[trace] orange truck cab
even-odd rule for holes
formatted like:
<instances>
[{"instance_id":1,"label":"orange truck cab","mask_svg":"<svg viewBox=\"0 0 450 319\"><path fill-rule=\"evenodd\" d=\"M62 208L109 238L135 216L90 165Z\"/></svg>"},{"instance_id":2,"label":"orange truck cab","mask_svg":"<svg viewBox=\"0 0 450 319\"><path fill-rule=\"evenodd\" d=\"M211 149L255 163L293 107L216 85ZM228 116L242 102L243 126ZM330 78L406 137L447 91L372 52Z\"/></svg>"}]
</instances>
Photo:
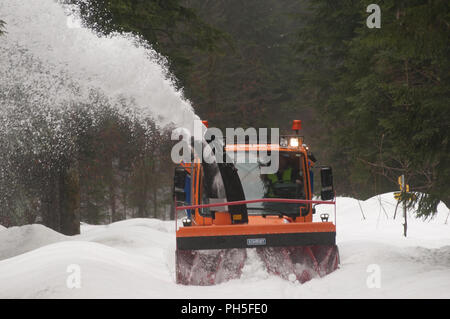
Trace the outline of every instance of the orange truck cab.
<instances>
[{"instance_id":1,"label":"orange truck cab","mask_svg":"<svg viewBox=\"0 0 450 319\"><path fill-rule=\"evenodd\" d=\"M217 279L204 279L191 281L193 277L192 269L187 272L186 268L192 268L192 264L197 251L257 248L262 256L272 256L274 247L281 247L284 255L297 254L306 249L308 255L324 254L313 250L325 246L328 253L327 264L330 257L335 262L323 272L337 268L338 258L337 248L335 244L336 230L335 224L328 220L328 214L322 214L320 222L313 222L313 215L317 204L335 204L331 167L320 167L322 185L321 200L313 200L314 184L313 168L316 160L300 135L281 136L277 144L258 144L244 143L223 144L223 154L229 159L223 163L207 163L194 154L192 163L181 163L175 170L174 184L175 206L176 212L183 211L186 215L176 232L177 246L177 281L186 284L204 284L208 282L217 283ZM263 167L270 163L270 156L277 156L279 169L269 174L263 174ZM299 121L294 121L293 127L298 134ZM315 261L319 266L321 256L314 256ZM268 264L268 269L277 272L276 268ZM300 279L304 274L297 274Z\"/></svg>"}]
</instances>

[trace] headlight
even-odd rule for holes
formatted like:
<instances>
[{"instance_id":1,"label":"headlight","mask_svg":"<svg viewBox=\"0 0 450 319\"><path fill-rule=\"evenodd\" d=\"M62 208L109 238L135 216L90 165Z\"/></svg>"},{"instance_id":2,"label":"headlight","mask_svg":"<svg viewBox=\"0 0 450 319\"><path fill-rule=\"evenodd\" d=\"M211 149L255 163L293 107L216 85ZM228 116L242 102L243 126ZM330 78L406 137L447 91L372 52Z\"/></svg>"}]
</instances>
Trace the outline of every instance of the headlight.
<instances>
[{"instance_id":1,"label":"headlight","mask_svg":"<svg viewBox=\"0 0 450 319\"><path fill-rule=\"evenodd\" d=\"M282 147L286 147L288 146L288 142L286 138L282 137L280 139L280 146Z\"/></svg>"},{"instance_id":2,"label":"headlight","mask_svg":"<svg viewBox=\"0 0 450 319\"><path fill-rule=\"evenodd\" d=\"M299 139L294 137L292 138L290 138L289 142L289 146L294 147L298 147L299 145Z\"/></svg>"},{"instance_id":3,"label":"headlight","mask_svg":"<svg viewBox=\"0 0 450 319\"><path fill-rule=\"evenodd\" d=\"M192 224L192 220L188 218L186 218L182 220L183 225L184 227L191 226Z\"/></svg>"}]
</instances>

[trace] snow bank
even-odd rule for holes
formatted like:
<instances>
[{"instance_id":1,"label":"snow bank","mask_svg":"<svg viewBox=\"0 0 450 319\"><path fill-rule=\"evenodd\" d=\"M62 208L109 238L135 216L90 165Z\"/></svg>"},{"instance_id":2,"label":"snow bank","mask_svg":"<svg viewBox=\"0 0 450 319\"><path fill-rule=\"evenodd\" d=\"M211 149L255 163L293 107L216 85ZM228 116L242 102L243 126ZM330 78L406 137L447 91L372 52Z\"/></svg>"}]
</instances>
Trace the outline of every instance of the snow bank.
<instances>
[{"instance_id":1,"label":"snow bank","mask_svg":"<svg viewBox=\"0 0 450 319\"><path fill-rule=\"evenodd\" d=\"M337 215L338 243L341 259L340 269L325 277L314 279L302 285L296 284L268 274L254 250L247 250L248 256L241 278L211 287L181 286L174 283L174 259L175 239L173 222L153 219L132 219L103 226L82 224L82 235L66 237L39 225L13 227L0 232L0 255L5 259L0 262L0 298L217 298L426 298L450 298L450 226L445 223L448 213L448 208L440 204L437 218L427 221L419 220L410 215L408 237L403 237L401 210L397 211L397 218L393 218L396 203L391 193L381 195L362 202L349 198L338 198ZM81 287L69 289L66 282L71 276L71 264L80 268ZM375 269L380 275L380 288L370 288L370 279ZM333 208L319 205L315 218L319 218L320 213L327 212L333 217Z\"/></svg>"},{"instance_id":2,"label":"snow bank","mask_svg":"<svg viewBox=\"0 0 450 319\"><path fill-rule=\"evenodd\" d=\"M125 297L136 298L140 297L151 298L157 298L160 292L150 287L156 287L160 289L170 282L169 277L163 271L163 275L148 259L125 253L119 250L96 243L72 241L49 245L31 252L7 260L0 263L0 281L2 288L0 292L0 298L46 298L51 297L66 298L73 297L110 298ZM70 266L75 265L80 268L81 289L69 289L66 282L72 272Z\"/></svg>"},{"instance_id":3,"label":"snow bank","mask_svg":"<svg viewBox=\"0 0 450 319\"><path fill-rule=\"evenodd\" d=\"M415 218L413 212L408 212L408 225L407 238L403 237L403 211L400 204L395 215L395 210L397 202L393 197L393 193L387 193L375 196L365 201L359 201L355 199L342 197L337 198L337 241L338 243L354 240L365 240L369 239L377 242L401 247L416 246L420 246L430 248L438 248L446 245L450 245L449 209L442 203L438 206L438 212L434 219L423 220ZM324 212L329 213L331 218L334 220L334 216L333 209L327 205L317 206L317 213L314 217L316 221L320 221L320 214Z\"/></svg>"},{"instance_id":4,"label":"snow bank","mask_svg":"<svg viewBox=\"0 0 450 319\"><path fill-rule=\"evenodd\" d=\"M12 257L38 248L50 244L66 240L70 240L70 238L52 230L42 225L36 224L28 225L17 227L4 228L3 232L0 228L0 260Z\"/></svg>"}]
</instances>

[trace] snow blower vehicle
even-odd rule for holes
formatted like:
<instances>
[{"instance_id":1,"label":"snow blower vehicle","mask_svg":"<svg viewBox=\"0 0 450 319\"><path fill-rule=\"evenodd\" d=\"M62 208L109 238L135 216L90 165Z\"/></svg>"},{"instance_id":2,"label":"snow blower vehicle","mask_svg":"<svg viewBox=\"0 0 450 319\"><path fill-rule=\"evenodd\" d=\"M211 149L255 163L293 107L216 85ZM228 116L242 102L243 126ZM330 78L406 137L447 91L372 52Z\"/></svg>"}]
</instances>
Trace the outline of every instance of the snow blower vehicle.
<instances>
[{"instance_id":1,"label":"snow blower vehicle","mask_svg":"<svg viewBox=\"0 0 450 319\"><path fill-rule=\"evenodd\" d=\"M339 262L339 255L336 243L336 213L332 171L331 167L325 166L320 167L321 183L321 200L313 200L314 184L313 169L316 159L298 132L302 123L294 119L293 128L295 135L279 136L279 143L223 143L223 152L228 161L208 163L202 160L193 152L191 163L181 163L175 168L174 187L176 234L176 283L186 285L212 285L240 277L247 257L260 258L268 273L277 275L287 280L303 283L315 277L321 277L337 269ZM330 214L321 214L319 221L312 221L317 205L322 204L334 205L334 223L330 220ZM264 173L264 168L268 165L267 154L278 160L278 171L271 173ZM186 214L181 224L177 222L180 210Z\"/></svg>"}]
</instances>

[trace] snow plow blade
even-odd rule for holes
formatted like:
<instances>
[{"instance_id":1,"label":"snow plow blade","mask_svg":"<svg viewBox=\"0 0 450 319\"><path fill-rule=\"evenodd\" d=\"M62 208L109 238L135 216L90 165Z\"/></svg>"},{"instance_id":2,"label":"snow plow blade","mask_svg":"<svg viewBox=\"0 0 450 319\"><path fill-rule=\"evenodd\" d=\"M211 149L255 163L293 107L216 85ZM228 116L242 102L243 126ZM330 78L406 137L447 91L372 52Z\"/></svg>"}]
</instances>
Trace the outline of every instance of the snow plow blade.
<instances>
[{"instance_id":1,"label":"snow plow blade","mask_svg":"<svg viewBox=\"0 0 450 319\"><path fill-rule=\"evenodd\" d=\"M294 282L303 283L317 277L322 277L330 273L338 268L339 260L338 249L336 245L323 246L306 246L272 247L250 248L248 249L256 249L257 254L265 266L268 273L279 276L284 279ZM247 259L247 249L243 248L235 248L231 249L191 250L178 250L176 253L176 280L178 284L203 286L219 284L226 281L234 279L239 279L242 273L242 269Z\"/></svg>"},{"instance_id":2,"label":"snow plow blade","mask_svg":"<svg viewBox=\"0 0 450 319\"><path fill-rule=\"evenodd\" d=\"M303 283L317 277L322 277L332 272L338 268L339 262L339 255L337 245L331 246L310 246L257 248L258 254L263 261L268 272L279 276L287 280L295 282Z\"/></svg>"},{"instance_id":3,"label":"snow plow blade","mask_svg":"<svg viewBox=\"0 0 450 319\"><path fill-rule=\"evenodd\" d=\"M176 283L187 285L215 285L233 279L239 279L248 256L256 256L261 260L269 274L277 275L287 280L303 283L313 278L320 277L330 273L338 268L339 260L338 248L335 243L336 234L334 225L330 222L312 223L284 223L278 218L274 219L268 218L251 219L252 224L238 225L192 226L178 229L177 234L176 267ZM249 249L255 250L257 254L250 254ZM279 224L274 224L276 220Z\"/></svg>"},{"instance_id":4,"label":"snow plow blade","mask_svg":"<svg viewBox=\"0 0 450 319\"><path fill-rule=\"evenodd\" d=\"M219 249L217 250L178 250L176 254L176 280L178 284L191 285L197 285L202 286L218 284L233 279L239 279L246 259L246 249Z\"/></svg>"}]
</instances>

